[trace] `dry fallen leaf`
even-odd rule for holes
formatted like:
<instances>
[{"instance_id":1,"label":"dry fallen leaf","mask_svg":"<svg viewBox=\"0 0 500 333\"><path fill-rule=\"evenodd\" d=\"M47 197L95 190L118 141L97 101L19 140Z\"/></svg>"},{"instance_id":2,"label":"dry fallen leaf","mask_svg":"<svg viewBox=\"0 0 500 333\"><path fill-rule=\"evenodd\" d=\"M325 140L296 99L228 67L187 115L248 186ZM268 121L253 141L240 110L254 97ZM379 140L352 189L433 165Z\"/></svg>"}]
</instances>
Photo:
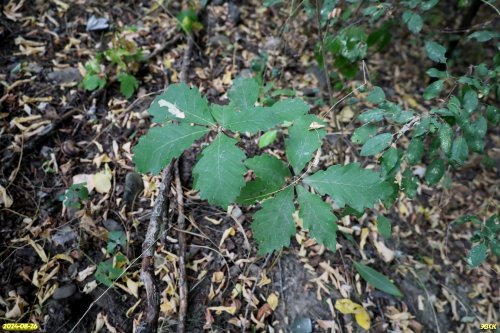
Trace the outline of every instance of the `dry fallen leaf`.
<instances>
[{"instance_id":1,"label":"dry fallen leaf","mask_svg":"<svg viewBox=\"0 0 500 333\"><path fill-rule=\"evenodd\" d=\"M335 308L339 311L344 314L355 314L355 319L359 326L366 330L370 328L371 321L368 312L362 306L354 302L349 299L338 299L335 304Z\"/></svg>"},{"instance_id":2,"label":"dry fallen leaf","mask_svg":"<svg viewBox=\"0 0 500 333\"><path fill-rule=\"evenodd\" d=\"M272 293L268 296L267 301L267 302L270 306L273 311L277 309L279 299L277 293Z\"/></svg>"},{"instance_id":3,"label":"dry fallen leaf","mask_svg":"<svg viewBox=\"0 0 500 333\"><path fill-rule=\"evenodd\" d=\"M8 208L12 206L13 202L12 198L8 195L6 189L2 186L0 184L0 204L4 204L5 207Z\"/></svg>"},{"instance_id":4,"label":"dry fallen leaf","mask_svg":"<svg viewBox=\"0 0 500 333\"><path fill-rule=\"evenodd\" d=\"M236 307L234 306L227 306L229 307L221 306L216 306L214 307L209 307L208 309L212 311L216 311L216 314L219 315L223 312L226 312L232 315L234 315L236 311Z\"/></svg>"}]
</instances>

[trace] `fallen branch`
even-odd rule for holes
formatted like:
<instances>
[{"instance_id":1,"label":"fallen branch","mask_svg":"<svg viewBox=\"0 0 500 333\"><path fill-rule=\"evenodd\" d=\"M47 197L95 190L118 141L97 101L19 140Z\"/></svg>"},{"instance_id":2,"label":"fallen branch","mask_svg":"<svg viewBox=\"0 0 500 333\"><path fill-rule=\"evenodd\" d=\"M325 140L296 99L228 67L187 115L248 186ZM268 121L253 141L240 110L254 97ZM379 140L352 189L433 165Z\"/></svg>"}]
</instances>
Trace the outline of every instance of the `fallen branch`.
<instances>
[{"instance_id":1,"label":"fallen branch","mask_svg":"<svg viewBox=\"0 0 500 333\"><path fill-rule=\"evenodd\" d=\"M142 248L142 252L141 279L144 284L146 292L146 303L145 318L141 322L137 328L136 333L148 333L157 331L159 314L160 294L155 280L154 269L154 259L155 245L158 238L160 227L165 210L168 210L169 202L169 191L172 180L172 166L174 162L173 160L163 172L163 179L159 189L159 193L154 206Z\"/></svg>"},{"instance_id":2,"label":"fallen branch","mask_svg":"<svg viewBox=\"0 0 500 333\"><path fill-rule=\"evenodd\" d=\"M176 187L181 187L178 168L178 164L174 159L164 170L158 196L155 202L143 246L141 273L141 279L144 284L146 292L146 301L145 318L141 321L136 330L136 333L152 333L157 331L160 306L160 293L155 280L154 271L154 247L159 237L158 237L161 227L161 223L168 209L169 199L169 191L172 180L172 173L175 163L176 183ZM179 268L181 272L181 264L184 272L180 274L181 277L179 281L181 305L179 311L179 319L178 332L184 332L184 320L187 309L187 289L185 279L185 265L184 261L185 247L185 241L183 245L179 244ZM188 38L188 43L184 52L182 65L180 75L180 82L187 82L187 74L191 58L191 51L195 41L191 38ZM178 216L178 223L184 224L184 219L182 195L182 188L177 189ZM183 230L185 226L179 225L180 230ZM179 237L184 237L181 231ZM177 180L179 180L179 185L177 186ZM182 303L184 299L185 304Z\"/></svg>"},{"instance_id":3,"label":"fallen branch","mask_svg":"<svg viewBox=\"0 0 500 333\"><path fill-rule=\"evenodd\" d=\"M177 220L179 249L178 257L179 259L178 265L179 275L179 300L178 320L177 333L185 333L185 318L186 316L188 303L187 298L187 290L186 267L185 262L186 246L184 230L185 230L185 221L184 208L182 184L181 183L178 162L175 162L175 180L177 200L177 212L178 216Z\"/></svg>"}]
</instances>

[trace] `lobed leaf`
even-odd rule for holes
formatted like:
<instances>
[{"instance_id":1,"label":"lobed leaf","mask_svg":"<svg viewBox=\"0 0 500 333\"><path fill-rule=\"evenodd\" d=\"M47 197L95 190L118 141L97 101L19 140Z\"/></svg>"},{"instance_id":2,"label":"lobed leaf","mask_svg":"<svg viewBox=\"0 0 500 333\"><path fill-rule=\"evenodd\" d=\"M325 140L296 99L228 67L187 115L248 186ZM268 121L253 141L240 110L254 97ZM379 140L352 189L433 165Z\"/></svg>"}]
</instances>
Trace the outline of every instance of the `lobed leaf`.
<instances>
[{"instance_id":1,"label":"lobed leaf","mask_svg":"<svg viewBox=\"0 0 500 333\"><path fill-rule=\"evenodd\" d=\"M339 206L343 208L346 204L361 212L366 207L371 207L378 201L391 195L393 191L392 186L388 183L382 180L376 172L369 170L360 168L359 163L352 163L344 166L338 165L329 167L326 171L320 171L305 179L303 182L309 185L322 194L327 194L332 197Z\"/></svg>"},{"instance_id":2,"label":"lobed leaf","mask_svg":"<svg viewBox=\"0 0 500 333\"><path fill-rule=\"evenodd\" d=\"M148 111L153 115L153 121L160 123L170 120L174 120L187 123L193 123L201 125L213 125L214 121L209 109L207 98L202 97L198 90L190 87L184 83L177 83L169 86L166 92L156 97L152 103Z\"/></svg>"},{"instance_id":3,"label":"lobed leaf","mask_svg":"<svg viewBox=\"0 0 500 333\"><path fill-rule=\"evenodd\" d=\"M299 210L299 215L303 220L303 224L304 228L308 229L311 236L315 238L317 242L324 245L332 251L336 252L336 243L337 217L332 212L331 206L323 201L321 197L315 194L309 192L301 186L296 186L298 196Z\"/></svg>"},{"instance_id":4,"label":"lobed leaf","mask_svg":"<svg viewBox=\"0 0 500 333\"><path fill-rule=\"evenodd\" d=\"M295 209L293 201L293 187L290 187L278 193L275 197L266 200L262 205L262 208L254 214L253 222L251 227L255 238L259 246L259 254L271 253L284 247L289 246L291 237L296 234L296 230L292 215Z\"/></svg>"},{"instance_id":5,"label":"lobed leaf","mask_svg":"<svg viewBox=\"0 0 500 333\"><path fill-rule=\"evenodd\" d=\"M321 147L322 140L326 134L325 128L314 128L314 125L324 126L324 122L315 116L313 115L305 115L295 120L296 121L288 130L289 135L286 141L286 155L294 171L298 174L312 158L314 152Z\"/></svg>"},{"instance_id":6,"label":"lobed leaf","mask_svg":"<svg viewBox=\"0 0 500 333\"><path fill-rule=\"evenodd\" d=\"M200 138L204 135L209 132L209 129L203 127L184 124L179 125L170 123L166 124L162 127L155 127L150 129L147 134L142 137L134 148L134 155L133 160L136 165L137 171L143 173L151 172L154 175L158 174L161 170L169 164L173 158L180 156L184 150L190 147L194 141Z\"/></svg>"},{"instance_id":7,"label":"lobed leaf","mask_svg":"<svg viewBox=\"0 0 500 333\"><path fill-rule=\"evenodd\" d=\"M193 174L195 178L195 188L199 190L201 198L218 205L222 207L226 207L233 202L239 194L241 189L245 184L243 176L246 171L243 161L246 157L243 151L234 145L238 142L221 133L215 139L212 143L202 151L202 156L193 169Z\"/></svg>"}]
</instances>

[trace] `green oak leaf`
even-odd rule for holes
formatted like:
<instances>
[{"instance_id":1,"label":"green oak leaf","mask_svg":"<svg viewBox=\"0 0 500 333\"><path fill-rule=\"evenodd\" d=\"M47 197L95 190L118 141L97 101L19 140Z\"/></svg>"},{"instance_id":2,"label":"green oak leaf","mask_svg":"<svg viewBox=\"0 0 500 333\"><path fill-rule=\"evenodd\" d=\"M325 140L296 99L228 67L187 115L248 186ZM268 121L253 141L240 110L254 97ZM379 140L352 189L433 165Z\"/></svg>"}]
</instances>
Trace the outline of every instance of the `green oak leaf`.
<instances>
[{"instance_id":1,"label":"green oak leaf","mask_svg":"<svg viewBox=\"0 0 500 333\"><path fill-rule=\"evenodd\" d=\"M485 42L491 39L500 37L500 33L486 30L482 30L484 31L477 31L471 34L466 38L470 39L474 39L478 42Z\"/></svg>"},{"instance_id":2,"label":"green oak leaf","mask_svg":"<svg viewBox=\"0 0 500 333\"><path fill-rule=\"evenodd\" d=\"M444 175L445 167L444 161L440 158L438 158L429 164L426 170L425 177L425 179L430 186L432 186L438 183Z\"/></svg>"},{"instance_id":3,"label":"green oak leaf","mask_svg":"<svg viewBox=\"0 0 500 333\"><path fill-rule=\"evenodd\" d=\"M214 125L214 120L210 112L207 99L201 95L197 88L191 88L184 83L171 84L164 93L156 97L152 103L148 111L153 115L153 121L160 123L170 120L175 120L180 122L191 123L202 125Z\"/></svg>"},{"instance_id":4,"label":"green oak leaf","mask_svg":"<svg viewBox=\"0 0 500 333\"><path fill-rule=\"evenodd\" d=\"M456 167L463 165L464 163L467 159L469 151L468 150L468 146L466 141L461 135L454 140L451 150L450 162Z\"/></svg>"},{"instance_id":5,"label":"green oak leaf","mask_svg":"<svg viewBox=\"0 0 500 333\"><path fill-rule=\"evenodd\" d=\"M211 144L202 151L202 156L193 169L193 174L195 178L195 188L199 190L201 198L222 207L226 207L234 201L239 194L241 189L245 184L243 176L246 171L243 161L246 157L243 151L234 145L238 142L222 133L220 133Z\"/></svg>"},{"instance_id":6,"label":"green oak leaf","mask_svg":"<svg viewBox=\"0 0 500 333\"><path fill-rule=\"evenodd\" d=\"M445 81L441 79L434 82L428 86L425 90L423 94L423 98L426 100L429 100L439 96L444 87L444 83Z\"/></svg>"},{"instance_id":7,"label":"green oak leaf","mask_svg":"<svg viewBox=\"0 0 500 333\"><path fill-rule=\"evenodd\" d=\"M94 74L88 74L84 76L83 81L83 85L86 90L92 91L98 88L102 89L105 85L106 83L106 79L102 78L98 75Z\"/></svg>"},{"instance_id":8,"label":"green oak leaf","mask_svg":"<svg viewBox=\"0 0 500 333\"><path fill-rule=\"evenodd\" d=\"M412 165L418 164L422 158L424 153L424 145L423 141L419 138L413 138L408 146L408 147L406 155L409 163Z\"/></svg>"},{"instance_id":9,"label":"green oak leaf","mask_svg":"<svg viewBox=\"0 0 500 333\"><path fill-rule=\"evenodd\" d=\"M275 197L268 199L262 204L262 208L255 213L251 227L255 238L259 246L259 254L271 253L284 247L289 246L291 237L296 234L296 230L292 215L295 210L293 199L293 187L289 187L275 195Z\"/></svg>"},{"instance_id":10,"label":"green oak leaf","mask_svg":"<svg viewBox=\"0 0 500 333\"><path fill-rule=\"evenodd\" d=\"M267 107L253 106L241 111L235 109L234 105L231 104L226 106L212 105L212 114L217 121L222 127L235 132L247 132L251 134L254 134L260 131L265 131L275 126L273 115Z\"/></svg>"},{"instance_id":11,"label":"green oak leaf","mask_svg":"<svg viewBox=\"0 0 500 333\"><path fill-rule=\"evenodd\" d=\"M356 129L351 137L351 141L354 143L359 144L364 144L366 141L377 133L378 127L375 125L370 123L366 123Z\"/></svg>"},{"instance_id":12,"label":"green oak leaf","mask_svg":"<svg viewBox=\"0 0 500 333\"><path fill-rule=\"evenodd\" d=\"M327 194L333 198L340 207L344 207L346 204L359 211L363 210L366 207L371 207L377 202L391 195L393 191L391 184L382 180L376 172L369 170L360 168L359 163L352 163L344 166L338 165L331 166L325 171L320 171L303 180L305 183L311 186L321 194Z\"/></svg>"},{"instance_id":13,"label":"green oak leaf","mask_svg":"<svg viewBox=\"0 0 500 333\"><path fill-rule=\"evenodd\" d=\"M438 135L441 146L442 151L448 156L451 150L452 140L453 131L451 127L448 123L442 123L439 129Z\"/></svg>"},{"instance_id":14,"label":"green oak leaf","mask_svg":"<svg viewBox=\"0 0 500 333\"><path fill-rule=\"evenodd\" d=\"M281 100L275 103L270 107L270 111L273 115L273 125L277 125L287 121L291 122L305 114L309 111L310 107L303 100L296 98L289 98L287 99Z\"/></svg>"},{"instance_id":15,"label":"green oak leaf","mask_svg":"<svg viewBox=\"0 0 500 333\"><path fill-rule=\"evenodd\" d=\"M299 206L299 217L303 219L303 224L304 228L308 229L311 236L316 239L318 243L322 244L334 252L336 251L336 243L337 217L332 212L331 206L323 201L321 197L315 194L309 192L301 186L296 186Z\"/></svg>"},{"instance_id":16,"label":"green oak leaf","mask_svg":"<svg viewBox=\"0 0 500 333\"><path fill-rule=\"evenodd\" d=\"M403 173L402 181L401 182L402 188L404 192L409 198L413 198L416 196L418 187L419 184L417 179L413 174L411 170L412 169L406 169Z\"/></svg>"},{"instance_id":17,"label":"green oak leaf","mask_svg":"<svg viewBox=\"0 0 500 333\"><path fill-rule=\"evenodd\" d=\"M314 115L305 115L293 121L295 122L288 130L289 135L286 141L286 155L296 174L299 173L311 159L315 151L321 147L322 140L326 134L325 128L319 128L311 129L311 125L314 123L323 127L325 123Z\"/></svg>"},{"instance_id":18,"label":"green oak leaf","mask_svg":"<svg viewBox=\"0 0 500 333\"><path fill-rule=\"evenodd\" d=\"M432 41L425 41L425 49L429 58L434 61L437 62L442 63L446 63L446 48L440 44L437 43Z\"/></svg>"},{"instance_id":19,"label":"green oak leaf","mask_svg":"<svg viewBox=\"0 0 500 333\"><path fill-rule=\"evenodd\" d=\"M236 106L239 111L243 111L248 109L254 106L259 96L260 87L257 81L253 78L238 78L233 81L232 86L228 93L229 98L232 104Z\"/></svg>"},{"instance_id":20,"label":"green oak leaf","mask_svg":"<svg viewBox=\"0 0 500 333\"><path fill-rule=\"evenodd\" d=\"M292 177L289 168L280 160L273 156L267 155L261 155L246 160L245 165L254 172L256 179L246 183L236 201L237 202L244 205L249 205L253 204L257 201L261 201L271 196L284 185L287 177Z\"/></svg>"},{"instance_id":21,"label":"green oak leaf","mask_svg":"<svg viewBox=\"0 0 500 333\"><path fill-rule=\"evenodd\" d=\"M376 86L370 93L367 97L367 101L374 104L378 104L384 102L386 98L385 94L382 88Z\"/></svg>"},{"instance_id":22,"label":"green oak leaf","mask_svg":"<svg viewBox=\"0 0 500 333\"><path fill-rule=\"evenodd\" d=\"M365 122L375 122L383 120L385 114L385 110L381 109L372 109L374 110L370 110L363 113L357 117L360 121Z\"/></svg>"},{"instance_id":23,"label":"green oak leaf","mask_svg":"<svg viewBox=\"0 0 500 333\"><path fill-rule=\"evenodd\" d=\"M406 10L403 14L402 19L403 17L403 21L407 26L408 28L412 33L417 34L422 30L423 25L423 21L421 16L420 15L409 10Z\"/></svg>"},{"instance_id":24,"label":"green oak leaf","mask_svg":"<svg viewBox=\"0 0 500 333\"><path fill-rule=\"evenodd\" d=\"M390 133L384 133L375 136L369 139L362 147L360 155L363 156L371 156L381 152L385 149L391 144L393 135Z\"/></svg>"},{"instance_id":25,"label":"green oak leaf","mask_svg":"<svg viewBox=\"0 0 500 333\"><path fill-rule=\"evenodd\" d=\"M170 123L160 127L152 127L147 134L140 139L138 143L134 148L134 154L133 161L135 162L137 171L144 173L150 172L154 175L157 174L170 163L172 159L181 155L183 151L191 146L193 142L209 132L209 129L198 126L191 126L187 124L181 124L179 125Z\"/></svg>"},{"instance_id":26,"label":"green oak leaf","mask_svg":"<svg viewBox=\"0 0 500 333\"><path fill-rule=\"evenodd\" d=\"M464 110L470 114L476 109L479 104L478 96L476 92L472 90L468 90L464 95L463 102L463 106Z\"/></svg>"},{"instance_id":27,"label":"green oak leaf","mask_svg":"<svg viewBox=\"0 0 500 333\"><path fill-rule=\"evenodd\" d=\"M468 265L472 267L472 268L477 267L487 258L487 246L484 242L482 243L477 245L472 248L467 257L467 261Z\"/></svg>"}]
</instances>

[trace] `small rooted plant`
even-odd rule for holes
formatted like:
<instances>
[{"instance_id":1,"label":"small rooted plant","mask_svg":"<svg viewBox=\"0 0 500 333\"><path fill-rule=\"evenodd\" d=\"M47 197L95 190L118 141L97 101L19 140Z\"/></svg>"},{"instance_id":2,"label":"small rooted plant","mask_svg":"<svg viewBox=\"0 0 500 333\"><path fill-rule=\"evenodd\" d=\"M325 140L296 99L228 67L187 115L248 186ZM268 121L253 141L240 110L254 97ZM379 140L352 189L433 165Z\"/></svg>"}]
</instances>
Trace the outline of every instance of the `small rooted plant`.
<instances>
[{"instance_id":1,"label":"small rooted plant","mask_svg":"<svg viewBox=\"0 0 500 333\"><path fill-rule=\"evenodd\" d=\"M118 250L121 248L125 248L127 244L127 237L123 231L112 231L108 233L108 240L105 252L111 257L99 263L96 270L95 275L96 280L109 287L113 285L113 281L119 278L124 272L124 268L129 262L127 257Z\"/></svg>"},{"instance_id":2,"label":"small rooted plant","mask_svg":"<svg viewBox=\"0 0 500 333\"><path fill-rule=\"evenodd\" d=\"M308 114L309 108L302 100L295 98L281 100L268 107L256 105L260 92L259 84L252 78L236 79L228 94L230 99L229 105L210 104L198 92L184 84L171 85L166 92L155 99L149 110L155 122L164 124L153 128L139 142L135 149L134 160L139 171L157 174L174 158L178 156L196 140L211 132L215 134L213 142L201 152L201 157L193 169L194 185L203 199L225 208L232 203L251 205L264 200L261 208L255 215L252 227L262 253L271 252L289 245L290 237L296 233L292 215L295 210L294 197L298 200L300 216L304 221L304 225L317 240L334 251L336 242L337 219L331 209L331 204L326 203L320 195L310 192L310 187L322 195L329 195L340 208L349 206L359 211L372 206L383 199L387 199L394 193L393 184L383 180L375 171L364 169L356 162L345 166L336 165L308 176L314 154L319 149L326 134L325 123L315 115ZM244 151L238 147L238 133L256 134L271 129L285 136L285 151L288 162L267 154L247 158ZM244 176L250 169L256 178L245 183ZM260 141L270 141L275 135L268 131Z\"/></svg>"},{"instance_id":3,"label":"small rooted plant","mask_svg":"<svg viewBox=\"0 0 500 333\"><path fill-rule=\"evenodd\" d=\"M297 203L304 228L320 243L332 250L336 250L337 217L332 210L332 201L343 211L362 211L373 206L382 200L389 202L395 199L397 184L384 179L375 171L362 168L359 163L336 165L309 175L310 169L318 163L313 159L326 134L326 125L323 120L309 113L309 106L298 98L289 98L278 101L270 106L261 106L257 104L260 94L260 86L254 78L240 78L235 81L228 94L230 101L229 105L210 104L196 89L189 88L186 84L174 84L154 100L149 110L158 126L151 128L134 149L134 159L138 172L157 174L197 140L206 135L214 137L211 144L204 148L197 163L193 168L194 188L200 191L201 198L224 208L235 202L244 205L252 205L262 202L260 209L254 214L252 226L253 234L259 246L259 253L269 253L289 245L290 239L296 232L293 214ZM277 132L266 132L260 139L261 146L272 140L277 133L284 137L286 161L267 153L248 158L240 146L240 133L252 135L271 129ZM378 282L374 286L398 296L400 292L389 280L369 267L359 264L357 268L361 275ZM245 182L245 175L251 170L254 178ZM327 202L323 196L328 196Z\"/></svg>"},{"instance_id":4,"label":"small rooted plant","mask_svg":"<svg viewBox=\"0 0 500 333\"><path fill-rule=\"evenodd\" d=\"M91 91L104 88L107 83L117 81L120 83L120 91L126 98L130 98L138 87L139 83L134 74L138 71L140 62L144 60L143 51L134 41L118 35L113 38L111 47L104 52L98 52L95 57L85 64L85 74L83 78L83 87L87 90Z\"/></svg>"},{"instance_id":5,"label":"small rooted plant","mask_svg":"<svg viewBox=\"0 0 500 333\"><path fill-rule=\"evenodd\" d=\"M69 208L80 209L82 206L82 202L87 201L89 197L89 193L85 183L81 183L77 184L73 184L70 188L65 191L64 195L61 196L60 199L65 207Z\"/></svg>"}]
</instances>

